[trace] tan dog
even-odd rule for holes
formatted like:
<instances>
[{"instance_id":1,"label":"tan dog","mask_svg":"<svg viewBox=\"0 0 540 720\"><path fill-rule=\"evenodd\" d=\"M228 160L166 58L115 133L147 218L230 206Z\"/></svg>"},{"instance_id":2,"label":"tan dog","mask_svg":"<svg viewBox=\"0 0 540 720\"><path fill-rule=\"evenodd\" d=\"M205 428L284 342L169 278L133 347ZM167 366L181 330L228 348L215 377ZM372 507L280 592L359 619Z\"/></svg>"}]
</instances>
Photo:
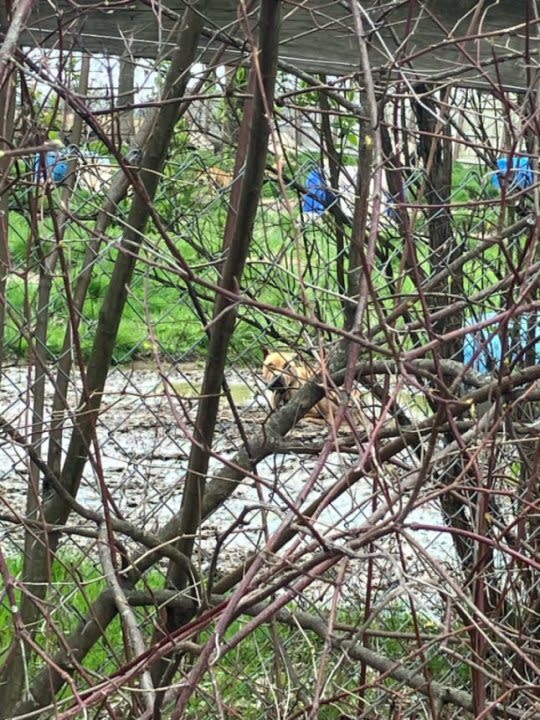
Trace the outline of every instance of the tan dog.
<instances>
[{"instance_id":1,"label":"tan dog","mask_svg":"<svg viewBox=\"0 0 540 720\"><path fill-rule=\"evenodd\" d=\"M277 409L288 402L291 398L293 393L308 381L314 374L308 366L297 357L296 353L284 351L274 351L268 353L263 361L262 377L266 385L266 395L273 410Z\"/></svg>"},{"instance_id":2,"label":"tan dog","mask_svg":"<svg viewBox=\"0 0 540 720\"><path fill-rule=\"evenodd\" d=\"M300 359L296 353L288 351L273 351L267 353L264 359L262 369L262 377L266 386L265 394L273 411L278 409L289 401L294 394L306 383L315 377L317 369L310 366ZM338 391L331 390L328 396L323 398L306 414L305 418L330 421L333 412L337 409L339 401ZM362 408L362 392L356 387L352 392L350 397L349 406L357 423L367 430L369 423Z\"/></svg>"},{"instance_id":3,"label":"tan dog","mask_svg":"<svg viewBox=\"0 0 540 720\"><path fill-rule=\"evenodd\" d=\"M273 410L277 409L288 402L291 398L304 384L313 379L318 371L300 359L296 353L287 351L272 351L267 354L263 361L262 376L266 386L266 395ZM331 410L337 408L336 397L324 397L312 408L306 413L305 418L328 421L331 416Z\"/></svg>"},{"instance_id":4,"label":"tan dog","mask_svg":"<svg viewBox=\"0 0 540 720\"><path fill-rule=\"evenodd\" d=\"M231 185L233 181L233 177L232 173L226 171L216 166L217 167L210 167L207 171L207 176L213 186L218 190L223 190L228 189Z\"/></svg>"}]
</instances>

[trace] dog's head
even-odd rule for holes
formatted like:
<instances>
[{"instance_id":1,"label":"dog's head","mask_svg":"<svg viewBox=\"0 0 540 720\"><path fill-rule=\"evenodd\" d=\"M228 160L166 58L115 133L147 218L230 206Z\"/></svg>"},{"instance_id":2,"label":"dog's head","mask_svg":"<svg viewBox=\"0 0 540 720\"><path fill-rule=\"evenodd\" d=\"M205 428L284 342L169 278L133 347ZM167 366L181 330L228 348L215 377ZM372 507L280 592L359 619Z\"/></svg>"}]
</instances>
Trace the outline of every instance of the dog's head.
<instances>
[{"instance_id":1,"label":"dog's head","mask_svg":"<svg viewBox=\"0 0 540 720\"><path fill-rule=\"evenodd\" d=\"M268 390L274 394L276 408L285 403L290 399L291 386L295 383L295 378L294 365L296 356L293 352L279 351L274 351L267 353L264 359L262 369L262 377Z\"/></svg>"},{"instance_id":2,"label":"dog's head","mask_svg":"<svg viewBox=\"0 0 540 720\"><path fill-rule=\"evenodd\" d=\"M290 370L295 361L296 356L293 352L279 351L272 351L267 354L263 360L262 373L262 377L268 388L273 389L273 385L285 387L289 386L291 383L292 374Z\"/></svg>"}]
</instances>

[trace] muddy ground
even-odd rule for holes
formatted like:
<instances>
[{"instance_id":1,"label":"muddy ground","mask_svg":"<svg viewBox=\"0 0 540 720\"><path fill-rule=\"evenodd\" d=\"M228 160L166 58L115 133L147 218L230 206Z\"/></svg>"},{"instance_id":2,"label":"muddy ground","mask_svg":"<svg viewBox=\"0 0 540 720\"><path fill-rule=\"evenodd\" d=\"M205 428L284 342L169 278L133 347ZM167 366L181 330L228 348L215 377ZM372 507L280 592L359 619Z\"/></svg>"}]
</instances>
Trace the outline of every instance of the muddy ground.
<instances>
[{"instance_id":1,"label":"muddy ground","mask_svg":"<svg viewBox=\"0 0 540 720\"><path fill-rule=\"evenodd\" d=\"M103 476L116 506L122 516L153 532L179 508L201 375L201 369L194 364L168 371L163 379L153 367L113 368L108 380L98 431L99 457L93 460L103 468ZM258 464L257 470L262 484L248 478L238 487L227 503L214 514L204 526L197 546L201 567L207 566L218 536L223 535L247 507L247 523L228 534L222 550L222 562L232 567L251 550L263 547L266 538L287 515L287 501L294 502L312 474L317 474L307 500L332 487L356 457L332 452L322 472L316 473L317 457L296 453L275 455ZM3 435L0 447L1 513L23 513L28 482L28 465L24 450ZM315 527L323 534L360 525L371 509L371 484L366 479L355 485L321 514ZM269 413L256 372L243 369L228 376L247 438L260 432ZM1 414L27 436L30 425L27 388L29 384L28 368L14 367L5 370L0 395ZM216 438L215 453L232 460L240 444L239 433L227 403L222 399ZM447 536L438 532L416 531L414 537L438 562L453 563L453 554ZM89 508L100 510L102 505L96 473L89 464L77 499ZM4 553L20 552L21 533L11 523L1 522L0 539ZM324 441L328 431L324 425L303 421L295 431L295 437L314 443ZM442 522L436 505L429 504L413 512L410 519L439 526ZM382 545L387 573L395 567L392 539ZM416 550L405 547L406 557L423 572ZM76 407L79 388L73 388L68 399L71 411ZM211 465L211 473L223 466L216 458ZM47 399L52 396L49 385Z\"/></svg>"}]
</instances>

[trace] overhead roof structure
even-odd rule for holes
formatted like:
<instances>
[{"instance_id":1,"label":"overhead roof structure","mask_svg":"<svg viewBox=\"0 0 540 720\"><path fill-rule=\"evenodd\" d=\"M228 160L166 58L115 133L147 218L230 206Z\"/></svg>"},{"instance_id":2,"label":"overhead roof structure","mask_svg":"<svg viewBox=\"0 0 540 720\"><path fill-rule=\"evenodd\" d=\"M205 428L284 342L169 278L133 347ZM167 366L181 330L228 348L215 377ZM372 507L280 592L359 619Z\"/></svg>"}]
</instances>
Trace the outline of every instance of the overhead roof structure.
<instances>
[{"instance_id":1,"label":"overhead roof structure","mask_svg":"<svg viewBox=\"0 0 540 720\"><path fill-rule=\"evenodd\" d=\"M519 89L535 88L540 76L540 21L535 16L536 0L364 0L357 3L372 64L379 80L397 77L454 82L461 85L498 86ZM127 46L134 57L165 58L172 48L170 36L185 7L184 0L39 0L22 40L28 45L65 46L75 41L75 49L110 55L125 55ZM351 4L358 0L282 0L281 61L308 72L341 76L360 71L359 48ZM201 59L208 58L222 42L227 46L223 61L236 59L246 48L246 17L256 24L258 0L209 0L204 44L201 48Z\"/></svg>"}]
</instances>

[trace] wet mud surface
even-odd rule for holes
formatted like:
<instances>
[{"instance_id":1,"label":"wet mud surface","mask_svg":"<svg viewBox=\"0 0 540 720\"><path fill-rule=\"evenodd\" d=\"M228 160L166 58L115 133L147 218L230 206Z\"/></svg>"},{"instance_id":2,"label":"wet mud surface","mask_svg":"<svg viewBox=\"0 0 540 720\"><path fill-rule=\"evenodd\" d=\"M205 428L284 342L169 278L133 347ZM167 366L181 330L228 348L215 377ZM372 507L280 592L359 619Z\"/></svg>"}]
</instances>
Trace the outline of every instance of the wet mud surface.
<instances>
[{"instance_id":1,"label":"wet mud surface","mask_svg":"<svg viewBox=\"0 0 540 720\"><path fill-rule=\"evenodd\" d=\"M191 443L202 369L194 365L171 370L162 376L153 368L116 368L111 371L107 384L97 431L97 451L93 448L77 500L88 508L99 511L103 508L100 478L104 482L119 515L154 533L180 509L184 476ZM202 570L209 563L219 537L221 557L232 567L250 552L264 547L269 537L290 515L290 509L305 492L304 508L315 497L330 490L359 459L359 455L345 452L330 452L321 471L317 455L292 452L271 455L257 465L255 477L247 477L235 490L227 502L214 513L202 527L197 546L198 559ZM317 518L313 526L321 536L333 536L364 524L373 508L372 483L369 477L361 480L333 502ZM3 434L0 450L1 513L24 513L30 468L25 450ZM249 439L261 432L270 412L261 381L253 371L243 369L227 376L245 435ZM31 420L28 392L28 368L16 367L5 370L0 391L1 414L23 435L30 439ZM222 397L209 478L223 467L223 460L231 462L242 443L241 435L226 400ZM447 536L438 532L417 530L411 533L424 550L439 561L451 562L452 550ZM303 420L294 431L293 439L322 447L329 435L328 426ZM20 552L21 532L11 522L0 522L0 536L4 553ZM442 521L436 504L429 503L413 511L407 521L441 526ZM394 542L391 536L382 545L388 567L393 566ZM69 414L75 411L81 387L73 387L68 398ZM407 547L404 552L417 564L418 553ZM52 387L48 384L46 408L50 406ZM46 458L47 448L45 442L40 451Z\"/></svg>"}]
</instances>

